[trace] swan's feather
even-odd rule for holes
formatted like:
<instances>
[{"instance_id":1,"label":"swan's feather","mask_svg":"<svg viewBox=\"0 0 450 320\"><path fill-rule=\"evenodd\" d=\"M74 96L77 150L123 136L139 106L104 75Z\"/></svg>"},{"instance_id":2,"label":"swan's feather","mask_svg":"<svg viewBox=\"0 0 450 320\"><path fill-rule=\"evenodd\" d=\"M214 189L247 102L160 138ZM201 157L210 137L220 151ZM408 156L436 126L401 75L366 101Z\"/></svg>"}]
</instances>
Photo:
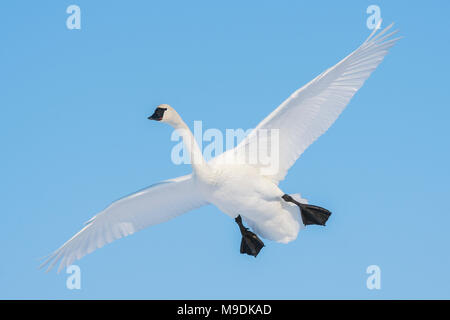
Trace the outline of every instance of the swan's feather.
<instances>
[{"instance_id":1,"label":"swan's feather","mask_svg":"<svg viewBox=\"0 0 450 320\"><path fill-rule=\"evenodd\" d=\"M196 190L192 175L188 175L156 184L114 202L104 210L86 222L85 226L69 240L49 256L40 267L48 266L47 272L60 262L58 272L70 265L75 261L110 242L134 233L149 226L161 223L191 210L207 204Z\"/></svg>"},{"instance_id":2,"label":"swan's feather","mask_svg":"<svg viewBox=\"0 0 450 320\"><path fill-rule=\"evenodd\" d=\"M387 54L389 48L393 46L399 38L391 39L396 32L386 33L391 29L392 24L380 32L374 31L361 46L333 67L325 71L310 82L296 91L267 117L234 149L228 151L212 160L212 163L223 161L233 162L244 161L251 165L261 169L265 166L257 161L253 163L249 162L250 157L249 152L257 150L259 155L264 154L272 157L277 156L278 162L278 169L267 174L261 173L276 182L283 180L289 169L306 149L310 145L330 127L335 121L354 95ZM273 147L268 134L260 135L261 130L268 132L273 129L278 129L279 135L278 146ZM278 150L278 155L273 153Z\"/></svg>"}]
</instances>

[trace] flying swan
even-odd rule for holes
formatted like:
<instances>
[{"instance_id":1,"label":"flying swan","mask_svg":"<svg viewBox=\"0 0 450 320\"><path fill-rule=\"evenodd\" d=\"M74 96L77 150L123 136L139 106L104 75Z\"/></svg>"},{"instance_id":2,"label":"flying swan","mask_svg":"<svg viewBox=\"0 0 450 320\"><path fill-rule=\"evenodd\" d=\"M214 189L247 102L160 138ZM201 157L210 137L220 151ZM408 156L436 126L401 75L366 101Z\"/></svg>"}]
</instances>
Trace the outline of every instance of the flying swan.
<instances>
[{"instance_id":1,"label":"flying swan","mask_svg":"<svg viewBox=\"0 0 450 320\"><path fill-rule=\"evenodd\" d=\"M169 124L180 132L184 145L190 156L193 173L153 185L143 190L116 201L89 220L83 228L47 258L40 267L48 265L47 272L60 261L58 272L89 253L117 239L127 236L147 227L164 222L184 213L208 204L213 204L236 221L242 236L240 252L256 257L264 245L259 237L282 243L287 243L296 239L299 231L309 225L324 225L331 213L326 209L309 204L297 194L287 195L277 186L285 177L288 170L308 147L332 125L357 91L380 63L399 38L392 38L396 31L388 33L393 24L378 32L380 23L361 46L337 64L324 72L295 92L256 127L236 148L227 151L207 162L188 127L175 110L167 104L159 105L149 119ZM248 162L250 151L266 147L278 155L278 170L272 172L258 161ZM278 142L272 145L259 132L278 130ZM252 229L246 228L244 223Z\"/></svg>"}]
</instances>

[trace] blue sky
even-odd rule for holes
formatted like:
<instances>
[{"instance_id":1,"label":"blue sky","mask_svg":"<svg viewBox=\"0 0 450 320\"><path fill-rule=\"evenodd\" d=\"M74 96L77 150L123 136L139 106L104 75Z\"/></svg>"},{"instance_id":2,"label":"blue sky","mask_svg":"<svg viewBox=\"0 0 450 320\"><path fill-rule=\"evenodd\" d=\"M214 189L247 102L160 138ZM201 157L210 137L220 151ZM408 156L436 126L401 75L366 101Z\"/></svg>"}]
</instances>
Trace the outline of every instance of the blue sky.
<instances>
[{"instance_id":1,"label":"blue sky","mask_svg":"<svg viewBox=\"0 0 450 320\"><path fill-rule=\"evenodd\" d=\"M164 1L76 1L11 1L0 4L0 109L1 236L0 298L89 299L93 298L158 299L234 298L257 299L353 298L366 299L450 298L449 211L450 186L449 109L450 92L448 79L450 48L449 1L412 2L408 1ZM171 129L145 119L159 103L171 103L189 124L202 119L204 128L252 128L298 88L354 50L370 33L366 26L366 8L373 3L380 7L384 26L393 21L404 37L361 89L332 128L305 152L280 185L287 194L299 192L311 202L334 211L326 228L312 227L301 233L296 241L286 245L269 242L256 259L239 254L240 235L235 222L210 205L106 246L76 263L81 269L82 290L67 290L65 273L45 273L37 269L39 258L54 250L82 227L82 223L114 200L153 183L191 172L189 165L174 166L169 157L175 142L170 141ZM375 264L381 268L381 290L366 289L366 267ZM81 30L66 29L67 7L73 3L81 7Z\"/></svg>"}]
</instances>

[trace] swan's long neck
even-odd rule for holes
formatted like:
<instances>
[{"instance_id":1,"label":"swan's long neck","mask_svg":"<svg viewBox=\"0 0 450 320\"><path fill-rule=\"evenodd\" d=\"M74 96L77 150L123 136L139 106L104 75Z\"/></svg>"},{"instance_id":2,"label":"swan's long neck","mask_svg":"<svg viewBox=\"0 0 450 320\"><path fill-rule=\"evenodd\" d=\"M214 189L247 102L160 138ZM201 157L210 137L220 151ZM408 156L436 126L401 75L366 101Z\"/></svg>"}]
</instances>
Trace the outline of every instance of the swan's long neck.
<instances>
[{"instance_id":1,"label":"swan's long neck","mask_svg":"<svg viewBox=\"0 0 450 320\"><path fill-rule=\"evenodd\" d=\"M183 120L182 120L180 116L178 120L173 126L179 133L183 140L184 145L190 156L191 164L194 172L198 174L206 169L207 164L203 157L202 153L194 136L189 128Z\"/></svg>"}]
</instances>

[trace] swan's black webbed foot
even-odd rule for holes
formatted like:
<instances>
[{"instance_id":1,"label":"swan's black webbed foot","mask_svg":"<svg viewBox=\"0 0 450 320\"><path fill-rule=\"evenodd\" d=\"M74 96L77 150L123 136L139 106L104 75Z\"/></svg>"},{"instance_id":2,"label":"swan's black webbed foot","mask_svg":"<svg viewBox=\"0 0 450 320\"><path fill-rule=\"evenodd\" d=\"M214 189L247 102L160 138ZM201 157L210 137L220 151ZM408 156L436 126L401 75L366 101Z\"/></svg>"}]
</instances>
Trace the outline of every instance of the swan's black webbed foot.
<instances>
[{"instance_id":1,"label":"swan's black webbed foot","mask_svg":"<svg viewBox=\"0 0 450 320\"><path fill-rule=\"evenodd\" d=\"M290 195L285 194L282 197L285 201L295 203L300 209L301 215L304 225L320 225L325 226L326 221L327 221L331 214L331 212L324 208L312 205L304 204L300 203L294 199Z\"/></svg>"},{"instance_id":2,"label":"swan's black webbed foot","mask_svg":"<svg viewBox=\"0 0 450 320\"><path fill-rule=\"evenodd\" d=\"M241 217L239 214L239 216L235 218L235 220L239 227L242 235L241 245L240 248L240 253L243 254L247 254L256 257L260 251L264 246L264 243L260 240L258 236L243 226Z\"/></svg>"}]
</instances>

